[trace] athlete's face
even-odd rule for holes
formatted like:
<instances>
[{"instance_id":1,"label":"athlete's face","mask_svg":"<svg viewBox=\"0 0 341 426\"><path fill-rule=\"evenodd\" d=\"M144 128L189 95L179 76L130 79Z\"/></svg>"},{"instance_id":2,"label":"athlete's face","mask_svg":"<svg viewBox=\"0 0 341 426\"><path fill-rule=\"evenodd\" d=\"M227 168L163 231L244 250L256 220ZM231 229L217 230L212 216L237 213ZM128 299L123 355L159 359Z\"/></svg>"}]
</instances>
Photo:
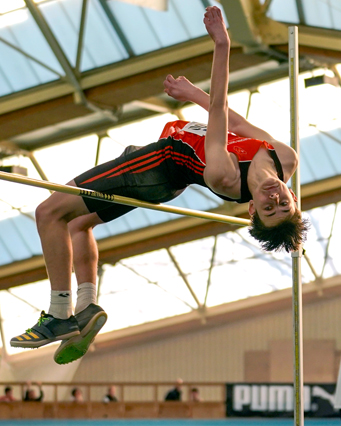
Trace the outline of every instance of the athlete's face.
<instances>
[{"instance_id":1,"label":"athlete's face","mask_svg":"<svg viewBox=\"0 0 341 426\"><path fill-rule=\"evenodd\" d=\"M295 201L297 201L296 197L292 191L286 186L286 184L278 179L268 178L259 185L253 193L253 200L250 201L249 206L249 212L251 216L257 211L259 217L266 227L272 227L277 225L286 219L290 218L294 214L296 207Z\"/></svg>"}]
</instances>

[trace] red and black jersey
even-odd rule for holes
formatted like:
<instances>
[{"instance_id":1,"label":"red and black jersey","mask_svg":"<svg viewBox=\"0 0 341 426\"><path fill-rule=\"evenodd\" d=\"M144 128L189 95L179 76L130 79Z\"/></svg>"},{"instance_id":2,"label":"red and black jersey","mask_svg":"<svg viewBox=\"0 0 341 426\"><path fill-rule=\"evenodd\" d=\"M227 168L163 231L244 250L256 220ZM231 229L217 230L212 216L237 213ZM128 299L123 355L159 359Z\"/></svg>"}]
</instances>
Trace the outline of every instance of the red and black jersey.
<instances>
[{"instance_id":1,"label":"red and black jersey","mask_svg":"<svg viewBox=\"0 0 341 426\"><path fill-rule=\"evenodd\" d=\"M115 194L150 202L160 203L172 200L191 184L196 184L207 187L203 177L205 166L205 142L206 126L199 123L190 123L181 120L167 123L158 141L142 147L134 146L127 147L120 157L99 165L75 178L77 186L109 194ZM215 193L219 197L225 200L241 203L247 202L252 198L247 185L247 177L248 169L254 156L261 146L265 146L275 163L280 178L283 179L282 167L272 146L266 142L253 139L248 139L229 133L227 143L227 149L238 157L241 174L241 196L237 200ZM108 203L90 198L83 198L90 212L96 212L105 223L130 211L134 207Z\"/></svg>"},{"instance_id":2,"label":"red and black jersey","mask_svg":"<svg viewBox=\"0 0 341 426\"><path fill-rule=\"evenodd\" d=\"M247 172L253 158L258 151L262 146L266 148L274 161L279 178L283 181L283 169L273 146L267 142L256 139L242 137L228 131L227 140L227 151L236 155L238 159L241 175L241 195L240 199L236 200L217 194L220 197L228 201L235 201L239 203L243 203L248 201L252 198L247 185ZM166 138L170 137L175 140L180 141L191 146L200 160L205 164L205 139L207 126L203 124L195 122L189 122L181 120L171 122L167 123L162 132L160 138Z\"/></svg>"}]
</instances>

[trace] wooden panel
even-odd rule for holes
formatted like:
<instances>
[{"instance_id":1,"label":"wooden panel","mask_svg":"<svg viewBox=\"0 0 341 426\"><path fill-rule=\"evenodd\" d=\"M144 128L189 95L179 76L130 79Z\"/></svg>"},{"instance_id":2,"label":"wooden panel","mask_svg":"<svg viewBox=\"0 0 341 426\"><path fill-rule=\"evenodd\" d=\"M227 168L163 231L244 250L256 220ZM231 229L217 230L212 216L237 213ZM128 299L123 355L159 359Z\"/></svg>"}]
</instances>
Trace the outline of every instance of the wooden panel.
<instances>
[{"instance_id":1,"label":"wooden panel","mask_svg":"<svg viewBox=\"0 0 341 426\"><path fill-rule=\"evenodd\" d=\"M43 404L44 408L43 412L43 416L45 419L49 419L56 418L57 416L57 404L53 402L44 402Z\"/></svg>"},{"instance_id":2,"label":"wooden panel","mask_svg":"<svg viewBox=\"0 0 341 426\"><path fill-rule=\"evenodd\" d=\"M58 403L57 412L57 417L60 418L68 418L72 419L79 418L88 418L89 416L89 407L87 403L65 402L60 402Z\"/></svg>"},{"instance_id":3,"label":"wooden panel","mask_svg":"<svg viewBox=\"0 0 341 426\"><path fill-rule=\"evenodd\" d=\"M29 419L42 419L44 416L44 403L36 401L26 401L22 402L22 418Z\"/></svg>"},{"instance_id":4,"label":"wooden panel","mask_svg":"<svg viewBox=\"0 0 341 426\"><path fill-rule=\"evenodd\" d=\"M279 340L275 341L271 341L269 344L270 352L270 382L292 382L293 378L293 351L292 342L289 340Z\"/></svg>"},{"instance_id":5,"label":"wooden panel","mask_svg":"<svg viewBox=\"0 0 341 426\"><path fill-rule=\"evenodd\" d=\"M211 419L226 418L226 408L225 403L209 402L197 402L199 403L194 403L190 405L191 415L192 418L203 419Z\"/></svg>"},{"instance_id":6,"label":"wooden panel","mask_svg":"<svg viewBox=\"0 0 341 426\"><path fill-rule=\"evenodd\" d=\"M156 418L158 412L157 403L153 402L133 402L131 403L125 403L125 410L124 417L129 418Z\"/></svg>"},{"instance_id":7,"label":"wooden panel","mask_svg":"<svg viewBox=\"0 0 341 426\"><path fill-rule=\"evenodd\" d=\"M0 402L0 419L16 419L21 417L22 407L22 403L20 402Z\"/></svg>"},{"instance_id":8,"label":"wooden panel","mask_svg":"<svg viewBox=\"0 0 341 426\"><path fill-rule=\"evenodd\" d=\"M101 402L92 402L91 405L91 418L95 419L116 418L120 418L124 417L124 412L125 410L124 403L116 402L105 403Z\"/></svg>"},{"instance_id":9,"label":"wooden panel","mask_svg":"<svg viewBox=\"0 0 341 426\"><path fill-rule=\"evenodd\" d=\"M246 351L244 355L244 378L245 382L259 383L270 382L270 355L269 351Z\"/></svg>"},{"instance_id":10,"label":"wooden panel","mask_svg":"<svg viewBox=\"0 0 341 426\"><path fill-rule=\"evenodd\" d=\"M159 417L162 418L189 418L191 414L191 411L189 405L185 403L176 401L166 401L168 402L163 402L159 404Z\"/></svg>"},{"instance_id":11,"label":"wooden panel","mask_svg":"<svg viewBox=\"0 0 341 426\"><path fill-rule=\"evenodd\" d=\"M209 401L196 403L182 402L126 402L109 403L95 402L88 403L62 402L20 402L8 403L5 402L0 404L0 419L51 419L55 418L64 419L90 419L133 418L187 418L210 419L225 418L225 403Z\"/></svg>"},{"instance_id":12,"label":"wooden panel","mask_svg":"<svg viewBox=\"0 0 341 426\"><path fill-rule=\"evenodd\" d=\"M323 340L312 340L304 341L303 355L304 369L304 381L308 383L331 383L335 381L335 340L327 339Z\"/></svg>"},{"instance_id":13,"label":"wooden panel","mask_svg":"<svg viewBox=\"0 0 341 426\"><path fill-rule=\"evenodd\" d=\"M335 340L315 339L317 340L304 340L303 349L304 381L308 383L327 383L335 381ZM270 382L291 382L293 379L293 344L291 340L279 340L270 342Z\"/></svg>"}]
</instances>

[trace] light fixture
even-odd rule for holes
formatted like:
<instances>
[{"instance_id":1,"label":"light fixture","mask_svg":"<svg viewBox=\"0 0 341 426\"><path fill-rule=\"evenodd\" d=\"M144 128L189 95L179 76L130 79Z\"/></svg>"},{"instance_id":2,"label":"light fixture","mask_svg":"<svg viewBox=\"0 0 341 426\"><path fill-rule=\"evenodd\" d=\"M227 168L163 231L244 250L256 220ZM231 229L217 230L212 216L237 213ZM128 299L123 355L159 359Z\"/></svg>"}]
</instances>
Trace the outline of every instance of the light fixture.
<instances>
[{"instance_id":1,"label":"light fixture","mask_svg":"<svg viewBox=\"0 0 341 426\"><path fill-rule=\"evenodd\" d=\"M28 175L28 169L20 166L0 166L0 170L1 172L12 173L21 175L26 176Z\"/></svg>"},{"instance_id":2,"label":"light fixture","mask_svg":"<svg viewBox=\"0 0 341 426\"><path fill-rule=\"evenodd\" d=\"M0 0L0 14L4 14L15 11L16 10L25 8L26 5L24 0ZM34 0L35 3L40 3L47 0Z\"/></svg>"},{"instance_id":3,"label":"light fixture","mask_svg":"<svg viewBox=\"0 0 341 426\"><path fill-rule=\"evenodd\" d=\"M330 84L334 86L339 87L339 81L337 77L335 76L332 77L325 74L320 75L304 79L305 84L305 88L306 88L323 84Z\"/></svg>"},{"instance_id":4,"label":"light fixture","mask_svg":"<svg viewBox=\"0 0 341 426\"><path fill-rule=\"evenodd\" d=\"M119 1L133 4L137 6L149 8L161 11L165 11L168 10L168 0L117 0L115 1Z\"/></svg>"}]
</instances>

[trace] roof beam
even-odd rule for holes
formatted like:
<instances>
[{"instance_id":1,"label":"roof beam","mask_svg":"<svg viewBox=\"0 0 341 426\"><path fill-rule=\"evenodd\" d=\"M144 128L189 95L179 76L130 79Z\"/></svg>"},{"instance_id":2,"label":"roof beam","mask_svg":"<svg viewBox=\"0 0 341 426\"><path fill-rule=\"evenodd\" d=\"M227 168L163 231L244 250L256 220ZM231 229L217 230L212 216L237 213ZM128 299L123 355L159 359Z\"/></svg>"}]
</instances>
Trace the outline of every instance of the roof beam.
<instances>
[{"instance_id":1,"label":"roof beam","mask_svg":"<svg viewBox=\"0 0 341 426\"><path fill-rule=\"evenodd\" d=\"M163 81L167 74L171 73L176 76L185 75L194 82L206 80L210 78L212 58L212 52L180 61L174 63L174 55L172 55L173 63L166 66L157 67L148 71L132 75L131 74L120 80L115 80L86 90L85 94L90 103L105 105L107 109L113 109L130 102L147 98L153 96L160 96L163 92ZM84 105L74 104L73 97L69 94L23 108L0 115L0 134L3 139L9 139L40 128L53 125L79 117L86 117L90 112ZM234 60L231 66L231 72L245 68L246 62L241 49L237 48L230 53ZM247 58L247 66L255 66L266 62L267 58L252 55ZM25 101L18 96L12 105L7 104L13 111L18 102ZM28 96L28 102L34 101L35 96L39 97L38 93L33 91ZM36 147L34 143L29 147L18 143L19 146L25 149L35 149ZM5 99L0 105L0 110L7 108ZM108 127L113 127L113 123L108 122Z\"/></svg>"},{"instance_id":2,"label":"roof beam","mask_svg":"<svg viewBox=\"0 0 341 426\"><path fill-rule=\"evenodd\" d=\"M185 75L195 83L210 79L213 43L207 36L134 58L99 69L87 72L79 77L79 86L87 100L84 105L75 105L73 95L76 87L62 80L1 98L0 109L0 133L2 138L15 140L17 136L20 141L15 141L22 149L31 150L53 143L63 141L89 133L106 130L116 124L123 124L144 116L149 116L155 112L136 108L135 113L130 110L116 121L115 109L135 100L142 101L151 97L162 97L162 82L166 74ZM233 82L233 75L235 71L251 69L272 59L281 62L287 58L287 26L267 18L256 0L222 0L225 9L231 6L228 12L232 32L235 31L236 39L232 38L231 61L231 77L230 92L255 86L287 75L287 65L280 63L277 68L256 72L246 79L238 77ZM341 61L341 48L338 31L325 30L300 26L300 54L308 59L301 63L301 71L313 68L311 57L316 64L327 63L331 65ZM106 107L105 113L94 123L89 118L91 106L102 105ZM57 124L84 117L83 127L79 122L75 128L70 125L52 128ZM76 75L72 76L72 66L68 64L69 75L77 80ZM248 30L238 32L240 27ZM35 4L33 10L39 10Z\"/></svg>"},{"instance_id":3,"label":"roof beam","mask_svg":"<svg viewBox=\"0 0 341 426\"><path fill-rule=\"evenodd\" d=\"M245 50L250 49L258 49L261 47L262 43L257 25L254 18L255 14L255 8L256 2L253 0L221 0L221 4L225 11L229 25L229 32L232 40L237 43L243 46Z\"/></svg>"},{"instance_id":4,"label":"roof beam","mask_svg":"<svg viewBox=\"0 0 341 426\"><path fill-rule=\"evenodd\" d=\"M198 39L167 48L137 57L126 60L117 64L109 65L98 70L94 70L83 73L80 79L80 83L82 90L93 88L98 86L117 81L144 73L163 67L168 67L173 64L185 62L197 57L209 54L211 59L213 48L212 40L208 37L204 37L204 39ZM61 81L47 84L43 86L30 89L10 95L1 98L0 110L0 114L4 114L13 111L72 94L75 91L73 86Z\"/></svg>"},{"instance_id":5,"label":"roof beam","mask_svg":"<svg viewBox=\"0 0 341 426\"><path fill-rule=\"evenodd\" d=\"M26 5L28 9L36 23L56 57L64 71L69 82L72 86L75 92L82 101L84 96L78 80L75 75L74 71L65 54L54 35L46 21L39 8L33 0L25 0Z\"/></svg>"},{"instance_id":6,"label":"roof beam","mask_svg":"<svg viewBox=\"0 0 341 426\"><path fill-rule=\"evenodd\" d=\"M80 75L80 71L81 61L83 49L84 40L85 28L85 24L87 13L88 0L83 0L82 5L80 24L79 31L77 50L76 59L75 72L79 75Z\"/></svg>"},{"instance_id":7,"label":"roof beam","mask_svg":"<svg viewBox=\"0 0 341 426\"><path fill-rule=\"evenodd\" d=\"M101 334L96 338L95 349L88 357L95 357L108 350L112 351L147 342L161 340L166 337L177 336L186 333L198 331L203 329L203 325L193 311L189 313L180 315L130 327ZM291 309L292 301L292 288L288 288L252 297L207 308L206 313L207 322L204 327L211 327L229 324L235 322L242 321L272 313ZM304 306L335 298L341 298L341 276L336 276L322 281L320 286L314 282L303 285L302 296ZM323 292L321 298L321 288Z\"/></svg>"},{"instance_id":8,"label":"roof beam","mask_svg":"<svg viewBox=\"0 0 341 426\"><path fill-rule=\"evenodd\" d=\"M134 57L135 53L132 48L121 27L114 14L110 8L108 4L107 0L99 0L99 2L111 24L118 36L129 57Z\"/></svg>"}]
</instances>

